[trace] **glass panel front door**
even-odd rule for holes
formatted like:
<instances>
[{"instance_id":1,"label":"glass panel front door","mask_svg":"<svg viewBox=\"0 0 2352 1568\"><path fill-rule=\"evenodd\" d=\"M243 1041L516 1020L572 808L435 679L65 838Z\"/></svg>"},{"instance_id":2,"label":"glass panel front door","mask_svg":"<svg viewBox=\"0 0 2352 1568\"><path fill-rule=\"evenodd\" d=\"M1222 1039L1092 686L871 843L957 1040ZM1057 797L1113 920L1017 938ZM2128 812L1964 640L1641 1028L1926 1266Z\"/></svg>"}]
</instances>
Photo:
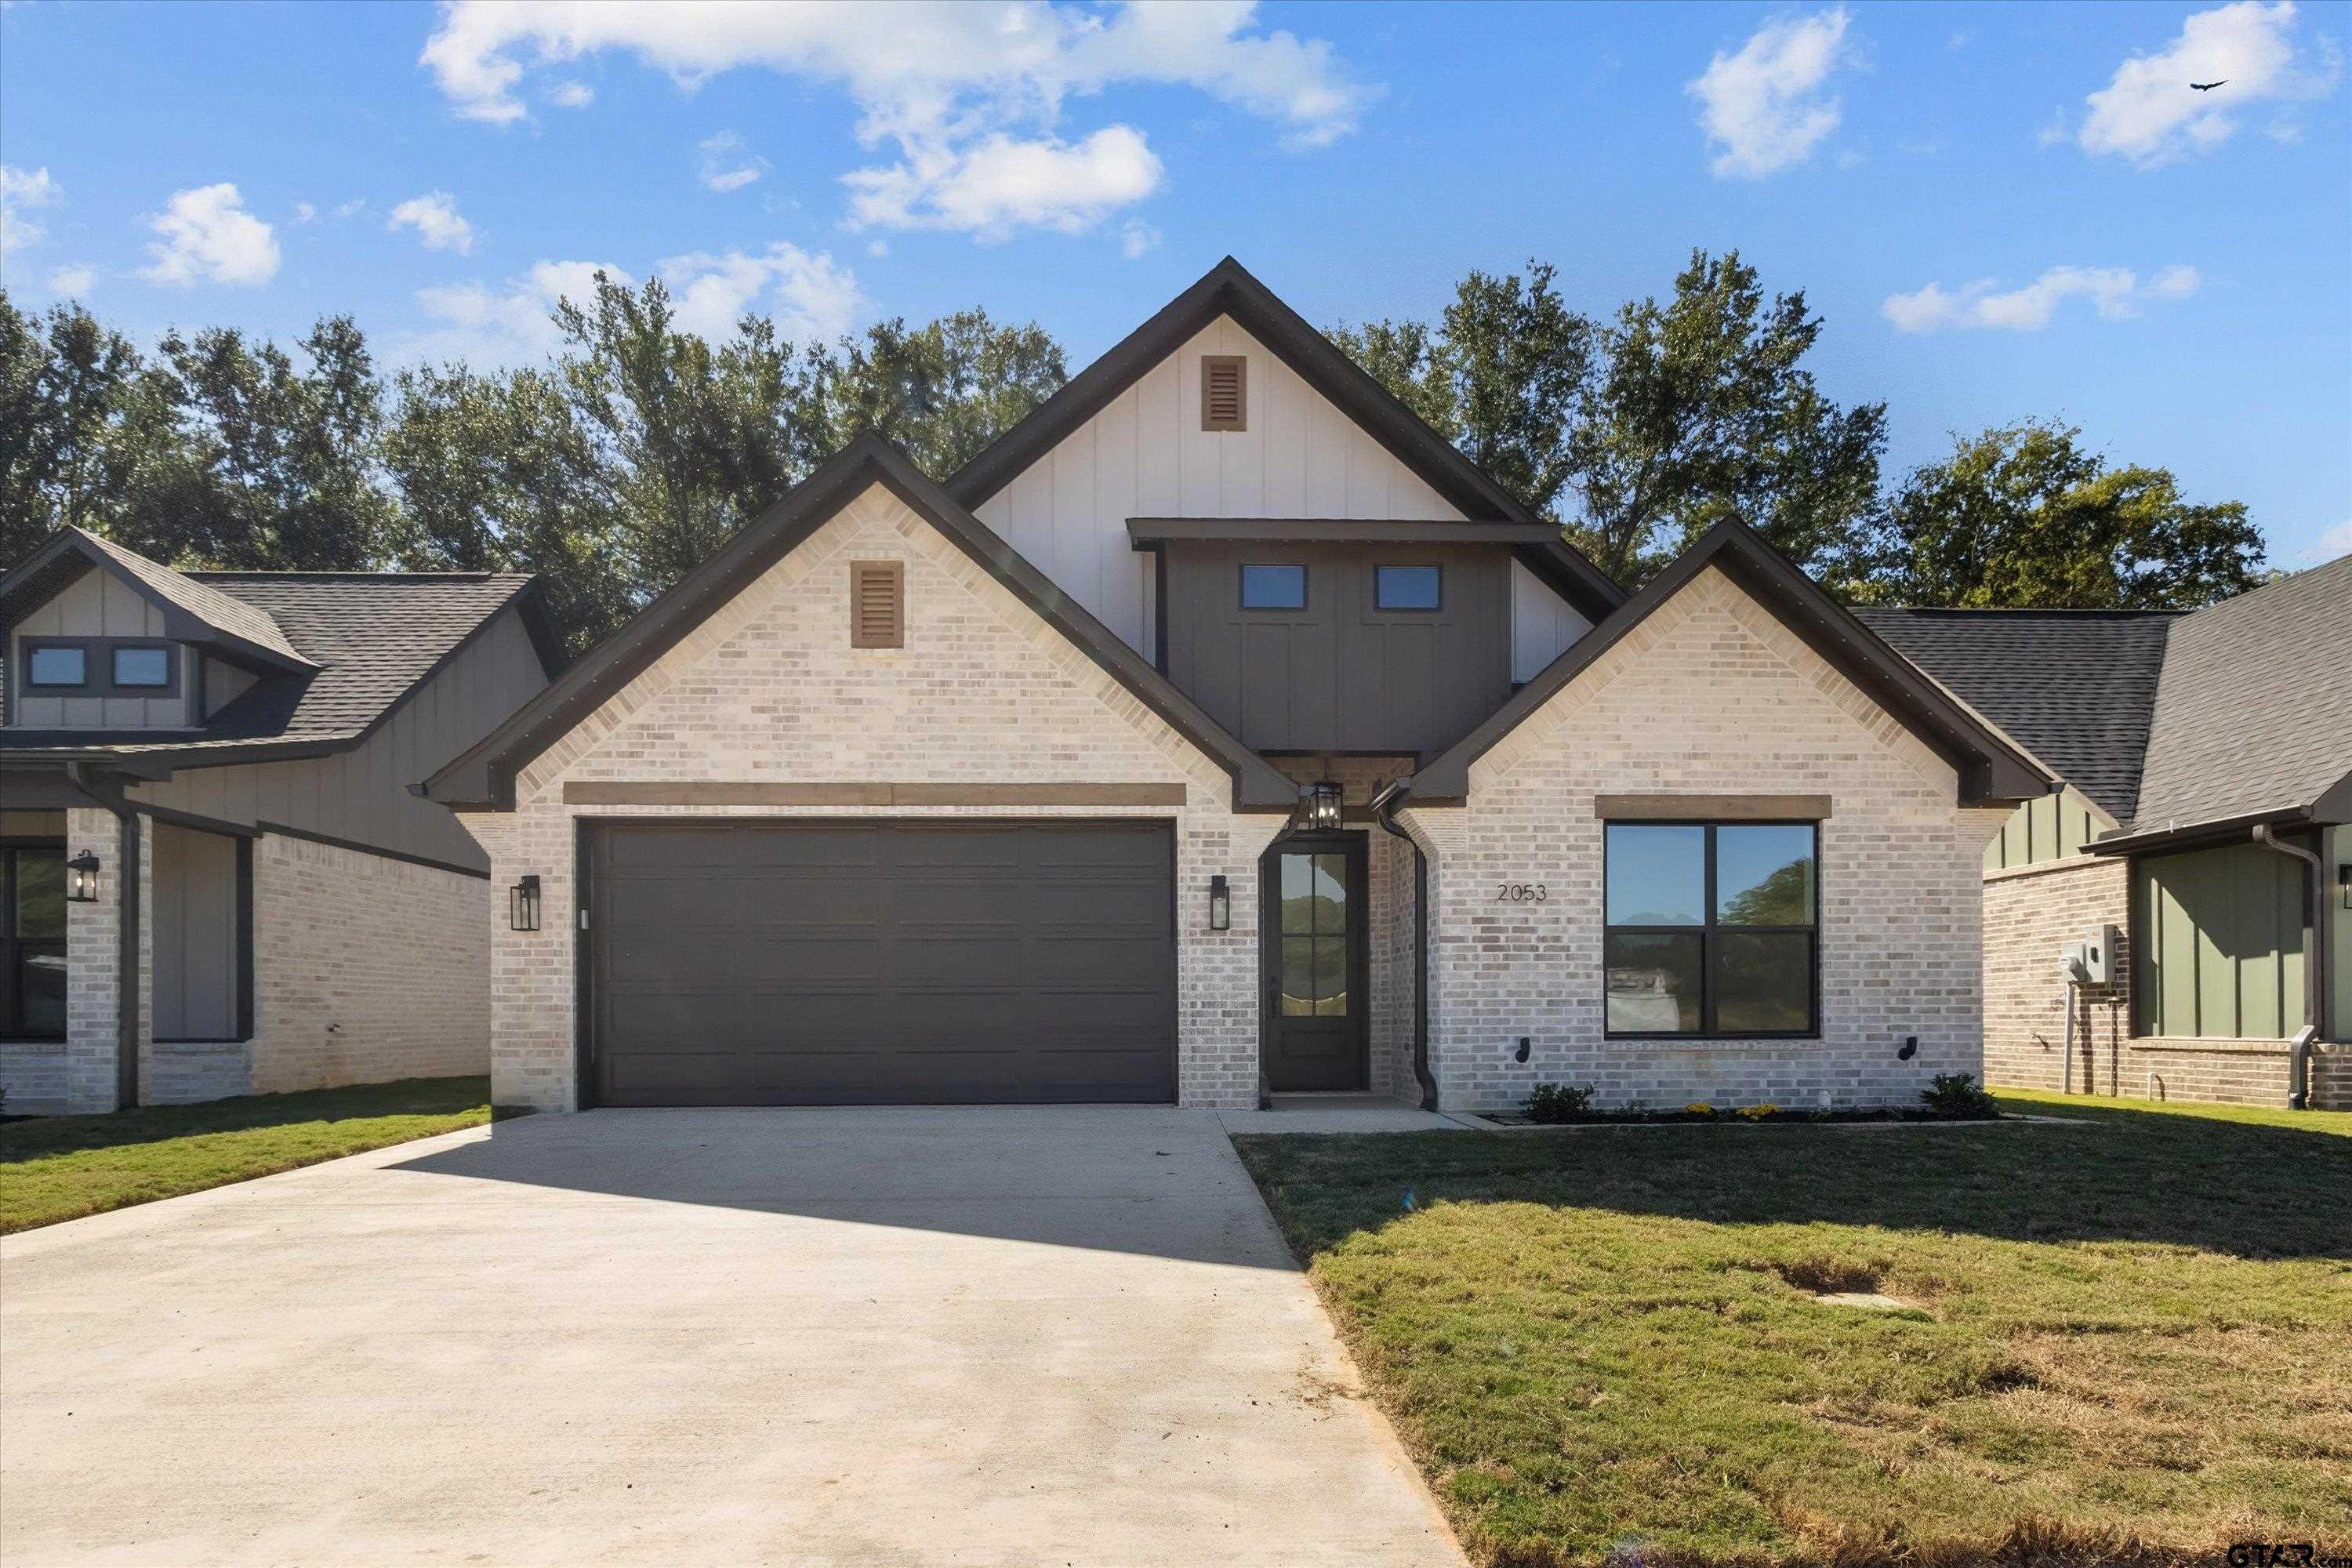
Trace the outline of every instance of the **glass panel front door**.
<instances>
[{"instance_id":1,"label":"glass panel front door","mask_svg":"<svg viewBox=\"0 0 2352 1568\"><path fill-rule=\"evenodd\" d=\"M1352 1089L1367 1086L1363 909L1366 848L1360 833L1292 837L1269 855L1264 869L1274 896L1267 961L1272 992L1266 1054L1267 1084L1275 1090Z\"/></svg>"},{"instance_id":2,"label":"glass panel front door","mask_svg":"<svg viewBox=\"0 0 2352 1568\"><path fill-rule=\"evenodd\" d=\"M64 847L40 846L0 849L0 1034L17 1038L62 1038L66 1032L66 918Z\"/></svg>"}]
</instances>

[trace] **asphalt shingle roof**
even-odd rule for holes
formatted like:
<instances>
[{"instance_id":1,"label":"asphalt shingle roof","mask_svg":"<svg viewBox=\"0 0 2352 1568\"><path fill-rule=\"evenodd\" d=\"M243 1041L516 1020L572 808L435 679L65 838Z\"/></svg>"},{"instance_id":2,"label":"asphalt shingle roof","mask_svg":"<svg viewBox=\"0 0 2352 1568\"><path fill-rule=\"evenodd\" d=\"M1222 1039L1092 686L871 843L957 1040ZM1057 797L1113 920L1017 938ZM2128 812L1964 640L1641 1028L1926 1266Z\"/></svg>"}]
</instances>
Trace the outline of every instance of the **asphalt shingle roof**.
<instances>
[{"instance_id":1,"label":"asphalt shingle roof","mask_svg":"<svg viewBox=\"0 0 2352 1568\"><path fill-rule=\"evenodd\" d=\"M2183 623L2179 613L1859 607L1853 612L1872 631L2028 748L2122 825L2134 821L2168 631Z\"/></svg>"},{"instance_id":2,"label":"asphalt shingle roof","mask_svg":"<svg viewBox=\"0 0 2352 1568\"><path fill-rule=\"evenodd\" d=\"M2352 772L2352 554L2194 613L2174 624L2169 636L2135 823L2143 831L2309 804Z\"/></svg>"},{"instance_id":3,"label":"asphalt shingle roof","mask_svg":"<svg viewBox=\"0 0 2352 1568\"><path fill-rule=\"evenodd\" d=\"M289 641L269 614L204 581L210 574L185 573L170 568L81 529L71 529L72 532L122 573L195 617L267 650L294 660L306 657Z\"/></svg>"},{"instance_id":4,"label":"asphalt shingle roof","mask_svg":"<svg viewBox=\"0 0 2352 1568\"><path fill-rule=\"evenodd\" d=\"M232 602L246 619L264 621L294 655L319 667L313 672L266 674L194 734L130 731L0 731L0 748L17 749L104 747L123 752L181 751L265 742L328 742L355 739L391 709L483 623L516 600L531 578L510 574L342 574L174 572L145 563L209 599Z\"/></svg>"}]
</instances>

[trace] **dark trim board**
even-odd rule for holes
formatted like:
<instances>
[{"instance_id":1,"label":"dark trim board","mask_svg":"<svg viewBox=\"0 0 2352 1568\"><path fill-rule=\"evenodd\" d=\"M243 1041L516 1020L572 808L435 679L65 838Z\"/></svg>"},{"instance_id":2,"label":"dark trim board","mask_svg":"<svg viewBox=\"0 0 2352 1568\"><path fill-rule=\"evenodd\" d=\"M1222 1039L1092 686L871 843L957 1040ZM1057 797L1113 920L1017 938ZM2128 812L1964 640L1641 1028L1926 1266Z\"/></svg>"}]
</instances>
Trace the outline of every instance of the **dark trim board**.
<instances>
[{"instance_id":1,"label":"dark trim board","mask_svg":"<svg viewBox=\"0 0 2352 1568\"><path fill-rule=\"evenodd\" d=\"M1183 807L1189 791L1183 784L1086 783L860 783L568 781L561 790L562 804L590 805L761 806L790 809L828 806L884 807Z\"/></svg>"},{"instance_id":2,"label":"dark trim board","mask_svg":"<svg viewBox=\"0 0 2352 1568\"><path fill-rule=\"evenodd\" d=\"M1560 530L1548 522L1427 521L1369 521L1336 519L1129 518L1126 524L1132 548L1142 551L1165 541L1262 542L1542 544L1559 541Z\"/></svg>"}]
</instances>

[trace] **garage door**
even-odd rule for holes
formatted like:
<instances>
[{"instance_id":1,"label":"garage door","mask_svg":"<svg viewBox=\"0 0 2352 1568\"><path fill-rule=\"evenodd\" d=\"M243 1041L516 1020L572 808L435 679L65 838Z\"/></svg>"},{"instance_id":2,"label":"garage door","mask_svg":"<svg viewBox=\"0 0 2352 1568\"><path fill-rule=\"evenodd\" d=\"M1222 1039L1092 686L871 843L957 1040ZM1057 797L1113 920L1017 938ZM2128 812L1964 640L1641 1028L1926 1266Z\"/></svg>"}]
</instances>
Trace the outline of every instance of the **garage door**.
<instances>
[{"instance_id":1,"label":"garage door","mask_svg":"<svg viewBox=\"0 0 2352 1568\"><path fill-rule=\"evenodd\" d=\"M591 1054L599 1104L680 1105L1168 1101L1174 1098L1175 1006L1171 832L1165 823L597 824L590 839Z\"/></svg>"}]
</instances>

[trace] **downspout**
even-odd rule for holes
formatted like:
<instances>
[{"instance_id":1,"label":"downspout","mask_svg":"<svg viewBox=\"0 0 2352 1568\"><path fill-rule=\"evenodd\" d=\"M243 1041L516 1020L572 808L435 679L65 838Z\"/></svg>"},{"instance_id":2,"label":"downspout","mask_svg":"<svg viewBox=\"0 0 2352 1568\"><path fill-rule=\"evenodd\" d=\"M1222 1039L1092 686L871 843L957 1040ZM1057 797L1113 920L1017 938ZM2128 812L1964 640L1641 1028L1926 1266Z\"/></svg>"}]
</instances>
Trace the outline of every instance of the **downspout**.
<instances>
[{"instance_id":1,"label":"downspout","mask_svg":"<svg viewBox=\"0 0 2352 1568\"><path fill-rule=\"evenodd\" d=\"M140 932L141 905L139 816L117 784L100 782L101 776L89 763L68 760L64 765L69 783L119 818L118 970L117 989L118 1038L118 1110L139 1105L141 972L140 967Z\"/></svg>"},{"instance_id":2,"label":"downspout","mask_svg":"<svg viewBox=\"0 0 2352 1568\"><path fill-rule=\"evenodd\" d=\"M2269 824L2256 824L2251 831L2253 843L2305 862L2307 868L2303 946L2305 993L2304 1026L2290 1044L2289 1110L2309 1109L2311 1052L2319 1026L2321 986L2321 956L2318 951L2318 934L2325 898L2324 862L2317 853L2277 838Z\"/></svg>"},{"instance_id":3,"label":"downspout","mask_svg":"<svg viewBox=\"0 0 2352 1568\"><path fill-rule=\"evenodd\" d=\"M1397 798L1410 791L1408 780L1393 780L1375 795L1369 807L1374 821L1385 831L1406 843L1412 852L1414 863L1417 930L1413 1071L1422 1093L1421 1109L1432 1112L1438 1109L1438 1088L1428 1066L1428 1011L1427 999L1430 941L1426 856L1419 845L1394 822L1393 814Z\"/></svg>"}]
</instances>

